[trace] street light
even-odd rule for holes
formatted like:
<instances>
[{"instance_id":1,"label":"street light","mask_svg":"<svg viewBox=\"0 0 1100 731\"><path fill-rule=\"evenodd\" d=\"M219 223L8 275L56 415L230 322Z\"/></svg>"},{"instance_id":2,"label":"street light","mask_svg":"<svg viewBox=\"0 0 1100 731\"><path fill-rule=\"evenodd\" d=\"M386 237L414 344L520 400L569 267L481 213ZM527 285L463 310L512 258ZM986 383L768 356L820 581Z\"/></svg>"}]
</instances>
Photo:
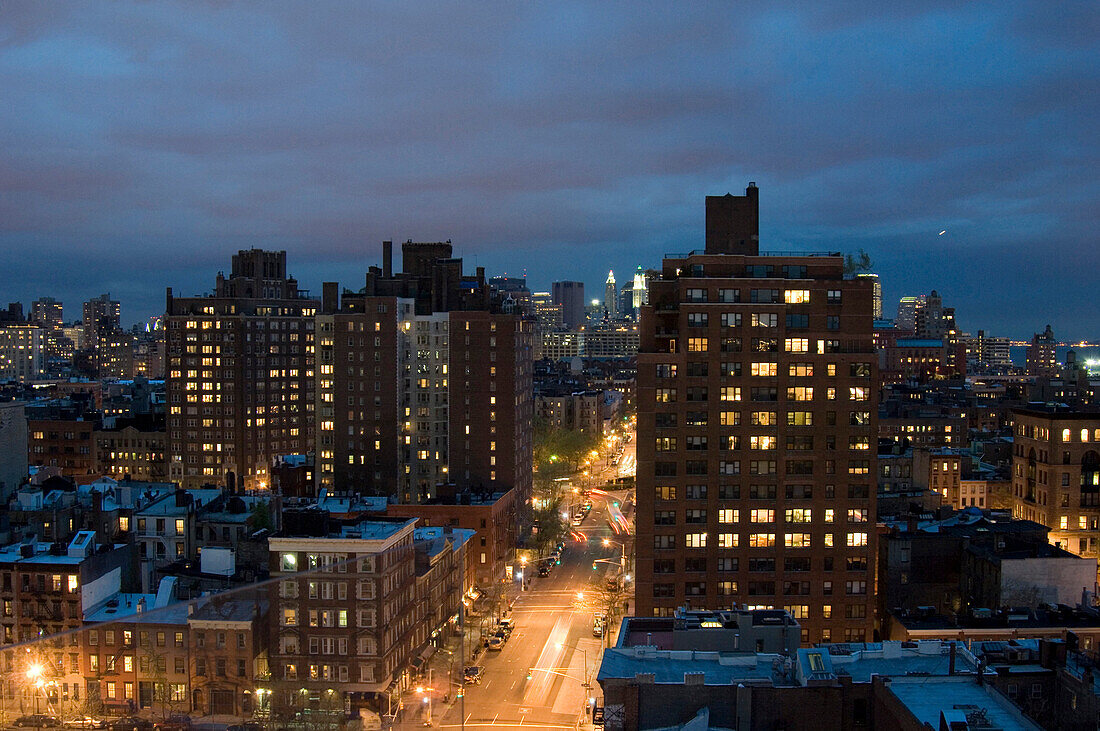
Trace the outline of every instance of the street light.
<instances>
[{"instance_id":1,"label":"street light","mask_svg":"<svg viewBox=\"0 0 1100 731\"><path fill-rule=\"evenodd\" d=\"M579 650L583 653L584 669L584 678L583 687L587 689L591 687L587 660L587 650L576 645L571 645L567 646L559 642L554 644L556 644L556 648L560 650L569 648L572 649Z\"/></svg>"},{"instance_id":2,"label":"street light","mask_svg":"<svg viewBox=\"0 0 1100 731\"><path fill-rule=\"evenodd\" d=\"M613 544L619 545L621 549L621 559L620 563L622 571L625 573L626 567L626 554L625 552L626 546L624 542L617 541L613 541L607 538L605 538L601 541L606 548Z\"/></svg>"},{"instance_id":3,"label":"street light","mask_svg":"<svg viewBox=\"0 0 1100 731\"><path fill-rule=\"evenodd\" d=\"M33 663L28 667L27 674L28 680L32 683L35 688L34 699L34 704L35 722L37 727L41 728L42 721L39 709L39 698L44 686L42 665L38 663Z\"/></svg>"}]
</instances>

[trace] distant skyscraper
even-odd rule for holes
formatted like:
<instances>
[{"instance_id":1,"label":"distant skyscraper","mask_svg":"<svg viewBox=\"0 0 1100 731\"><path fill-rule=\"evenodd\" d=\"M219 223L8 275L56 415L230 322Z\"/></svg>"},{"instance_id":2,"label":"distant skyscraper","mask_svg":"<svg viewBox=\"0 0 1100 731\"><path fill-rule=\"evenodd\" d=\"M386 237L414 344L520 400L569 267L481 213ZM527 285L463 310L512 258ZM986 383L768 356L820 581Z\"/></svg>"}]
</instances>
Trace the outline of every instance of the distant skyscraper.
<instances>
[{"instance_id":1,"label":"distant skyscraper","mask_svg":"<svg viewBox=\"0 0 1100 731\"><path fill-rule=\"evenodd\" d=\"M924 294L916 297L909 296L903 297L899 301L897 318L895 324L899 330L915 330L916 325L917 313L924 305L926 298Z\"/></svg>"},{"instance_id":2,"label":"distant skyscraper","mask_svg":"<svg viewBox=\"0 0 1100 731\"><path fill-rule=\"evenodd\" d=\"M568 328L575 329L585 324L586 320L585 307L584 286L583 282L573 281L552 282L552 297L553 303L562 307L562 314L564 325Z\"/></svg>"},{"instance_id":3,"label":"distant skyscraper","mask_svg":"<svg viewBox=\"0 0 1100 731\"><path fill-rule=\"evenodd\" d=\"M640 311L641 307L648 302L648 282L647 277L641 266L638 266L636 271L633 277L632 288L633 308L636 313Z\"/></svg>"},{"instance_id":4,"label":"distant skyscraper","mask_svg":"<svg viewBox=\"0 0 1100 731\"><path fill-rule=\"evenodd\" d=\"M120 329L120 302L111 300L110 293L105 293L84 303L83 308L83 317L84 345L88 348L95 348L101 333L114 331Z\"/></svg>"},{"instance_id":5,"label":"distant skyscraper","mask_svg":"<svg viewBox=\"0 0 1100 731\"><path fill-rule=\"evenodd\" d=\"M550 292L534 292L532 296L533 311L537 321L537 326L540 331L550 331L559 329L563 327L563 308L559 305L554 303Z\"/></svg>"},{"instance_id":6,"label":"distant skyscraper","mask_svg":"<svg viewBox=\"0 0 1100 731\"><path fill-rule=\"evenodd\" d=\"M63 304L51 297L43 297L32 303L30 313L30 322L42 328L45 341L44 352L47 359L65 359L66 354L71 359L72 344L66 342L63 329Z\"/></svg>"},{"instance_id":7,"label":"distant skyscraper","mask_svg":"<svg viewBox=\"0 0 1100 731\"><path fill-rule=\"evenodd\" d=\"M42 297L31 304L30 319L33 323L49 330L59 330L63 323L63 304L51 297Z\"/></svg>"},{"instance_id":8,"label":"distant skyscraper","mask_svg":"<svg viewBox=\"0 0 1100 731\"><path fill-rule=\"evenodd\" d=\"M976 337L971 337L964 339L965 348L968 365L973 364L975 370L1000 369L1007 369L1011 368L1010 348L1011 342L1009 338L987 336L984 330L979 329Z\"/></svg>"},{"instance_id":9,"label":"distant skyscraper","mask_svg":"<svg viewBox=\"0 0 1100 731\"><path fill-rule=\"evenodd\" d=\"M609 273L605 283L604 306L610 319L618 319L620 312L618 290L613 271L609 270Z\"/></svg>"},{"instance_id":10,"label":"distant skyscraper","mask_svg":"<svg viewBox=\"0 0 1100 731\"><path fill-rule=\"evenodd\" d=\"M883 319L883 303L881 282L878 274L872 273L862 273L857 275L858 278L870 280L872 283L874 319L879 320Z\"/></svg>"},{"instance_id":11,"label":"distant skyscraper","mask_svg":"<svg viewBox=\"0 0 1100 731\"><path fill-rule=\"evenodd\" d=\"M23 323L0 323L0 381L9 380L26 381L41 378L44 374L45 330L35 325Z\"/></svg>"},{"instance_id":12,"label":"distant skyscraper","mask_svg":"<svg viewBox=\"0 0 1100 731\"><path fill-rule=\"evenodd\" d=\"M1056 341L1049 323L1044 332L1035 334L1031 343L1028 347L1026 353L1026 371L1028 376L1057 376L1059 371L1056 352Z\"/></svg>"}]
</instances>

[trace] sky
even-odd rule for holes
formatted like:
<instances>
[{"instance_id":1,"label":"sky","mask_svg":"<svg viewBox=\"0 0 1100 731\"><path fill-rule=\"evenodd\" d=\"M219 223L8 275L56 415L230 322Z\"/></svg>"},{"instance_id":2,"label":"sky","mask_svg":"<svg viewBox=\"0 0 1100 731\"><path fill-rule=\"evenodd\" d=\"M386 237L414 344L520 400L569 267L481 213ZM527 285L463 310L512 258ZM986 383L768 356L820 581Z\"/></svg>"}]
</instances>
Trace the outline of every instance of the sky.
<instances>
[{"instance_id":1,"label":"sky","mask_svg":"<svg viewBox=\"0 0 1100 731\"><path fill-rule=\"evenodd\" d=\"M938 290L964 329L1023 338L1051 323L1059 337L1100 339L1095 292L1100 253L1100 16L1093 2L915 0L903 3L797 0L782 3L514 2L51 2L4 0L0 10L0 302L56 296L75 320L82 300L106 291L122 302L124 324L163 311L166 286L185 296L208 291L238 248L286 249L291 273L316 294L324 280L358 288L367 267L381 262L381 240L453 241L457 255L492 274L527 275L532 290L547 290L552 280L579 279L598 297L609 268L623 284L636 266L657 268L664 253L703 248L704 195L742 192L750 180L760 187L762 249L867 251L883 281L888 316L900 296Z\"/></svg>"}]
</instances>

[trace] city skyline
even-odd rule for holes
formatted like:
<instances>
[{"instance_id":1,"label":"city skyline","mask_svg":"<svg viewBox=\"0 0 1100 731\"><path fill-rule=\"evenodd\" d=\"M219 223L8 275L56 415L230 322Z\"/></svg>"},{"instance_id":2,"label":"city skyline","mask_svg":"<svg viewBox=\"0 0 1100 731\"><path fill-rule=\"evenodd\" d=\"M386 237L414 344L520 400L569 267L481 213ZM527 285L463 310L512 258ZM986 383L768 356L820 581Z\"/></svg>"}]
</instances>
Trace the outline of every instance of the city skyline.
<instances>
[{"instance_id":1,"label":"city skyline","mask_svg":"<svg viewBox=\"0 0 1100 731\"><path fill-rule=\"evenodd\" d=\"M187 294L205 290L207 273L238 248L286 249L296 276L309 286L356 276L376 260L363 255L383 240L453 240L470 262L494 273L538 272L546 278L601 282L607 268L657 267L664 254L701 248L699 197L739 191L752 179L763 189L763 250L868 251L883 281L885 301L937 288L959 309L962 327L1022 337L1052 321L1068 339L1091 338L1100 326L1087 277L1100 255L1090 223L1098 186L1091 127L1095 112L1096 17L1085 5L1017 2L985 7L848 10L738 8L736 22L717 23L722 6L681 7L674 16L651 8L486 6L432 14L361 7L121 6L106 14L94 6L5 5L0 74L13 113L0 116L0 137L9 151L0 201L0 254L9 264L3 297L26 302L46 294L81 302L106 290L125 303L135 320L160 311L162 285ZM1076 266L1064 267L1059 251L1073 252Z\"/></svg>"}]
</instances>

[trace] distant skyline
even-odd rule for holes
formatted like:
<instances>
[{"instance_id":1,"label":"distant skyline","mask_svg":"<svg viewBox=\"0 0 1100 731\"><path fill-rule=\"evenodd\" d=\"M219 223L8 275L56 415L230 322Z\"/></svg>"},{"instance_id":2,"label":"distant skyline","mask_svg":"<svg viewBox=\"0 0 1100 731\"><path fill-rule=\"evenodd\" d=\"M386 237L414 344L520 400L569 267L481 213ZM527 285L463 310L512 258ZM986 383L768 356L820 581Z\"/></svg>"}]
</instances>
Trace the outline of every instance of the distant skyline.
<instances>
[{"instance_id":1,"label":"distant skyline","mask_svg":"<svg viewBox=\"0 0 1100 731\"><path fill-rule=\"evenodd\" d=\"M379 263L381 240L453 240L457 254L491 274L528 272L535 290L559 279L579 279L601 299L606 272L659 267L662 255L703 246L703 197L760 185L762 249L868 251L882 279L887 316L903 295L939 290L964 329L1022 338L1052 323L1060 339L1100 338L1100 309L1095 306L1095 273L1100 267L1100 167L1095 122L1100 115L1100 18L1093 3L1011 0L957 4L928 0L902 4L810 3L601 3L434 5L411 3L47 3L17 0L0 5L0 145L0 303L52 296L66 302L66 317L76 319L79 302L108 290L122 302L124 322L136 322L163 309L165 286L183 294L205 293L238 248L287 249L290 271L315 293L326 279L357 289L367 265Z\"/></svg>"}]
</instances>

